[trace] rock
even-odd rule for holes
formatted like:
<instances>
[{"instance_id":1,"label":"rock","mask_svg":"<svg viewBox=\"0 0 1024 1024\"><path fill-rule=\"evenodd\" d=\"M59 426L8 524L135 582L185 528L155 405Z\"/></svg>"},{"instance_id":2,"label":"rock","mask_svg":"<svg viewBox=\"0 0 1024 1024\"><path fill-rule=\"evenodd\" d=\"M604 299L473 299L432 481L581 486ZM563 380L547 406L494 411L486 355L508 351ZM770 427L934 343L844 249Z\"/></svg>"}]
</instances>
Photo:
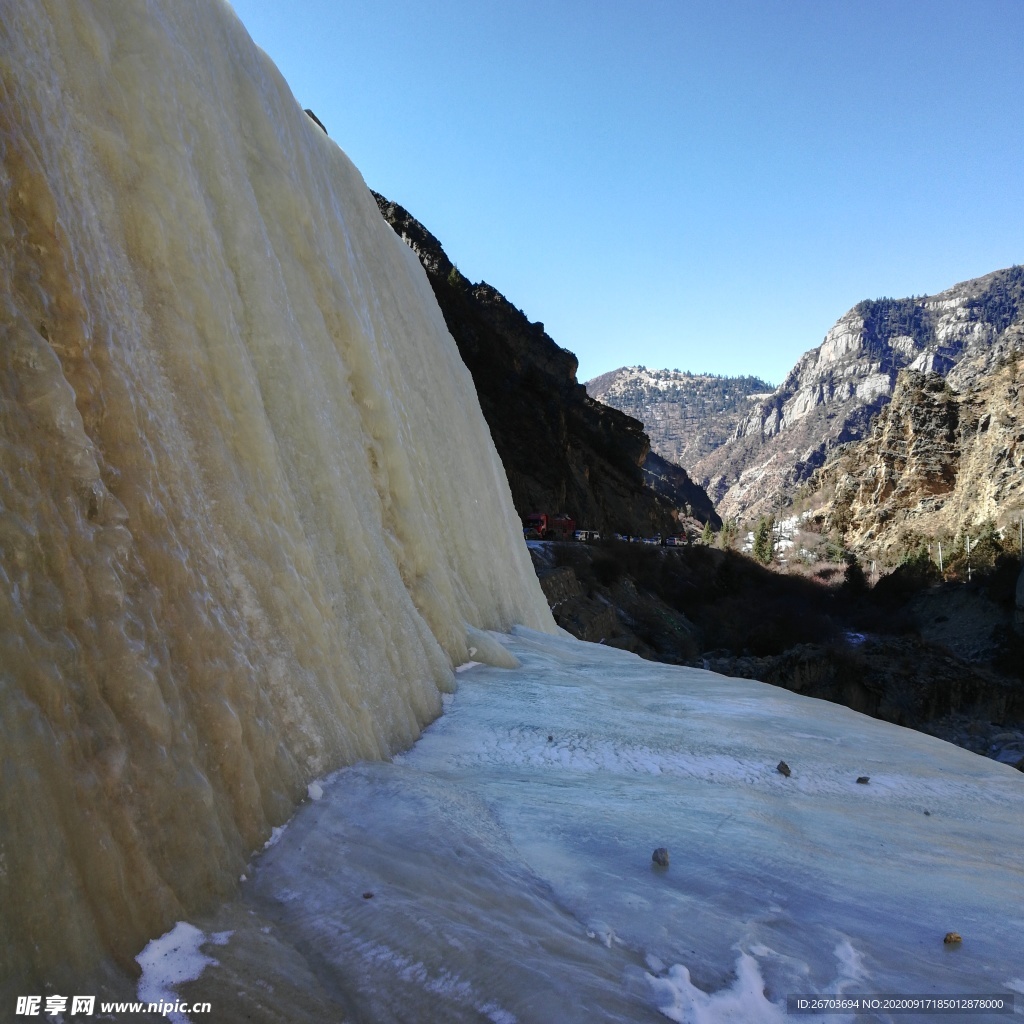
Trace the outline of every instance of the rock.
<instances>
[{"instance_id":1,"label":"rock","mask_svg":"<svg viewBox=\"0 0 1024 1024\"><path fill-rule=\"evenodd\" d=\"M943 941L948 945L958 944L962 943L962 938L959 933L952 931L946 934Z\"/></svg>"},{"instance_id":2,"label":"rock","mask_svg":"<svg viewBox=\"0 0 1024 1024\"><path fill-rule=\"evenodd\" d=\"M1024 751L1018 743L1007 747L994 746L988 755L994 759L1002 763L1014 766L1024 757Z\"/></svg>"},{"instance_id":3,"label":"rock","mask_svg":"<svg viewBox=\"0 0 1024 1024\"><path fill-rule=\"evenodd\" d=\"M786 777L791 777L791 769L785 761L780 761L776 768L778 772Z\"/></svg>"},{"instance_id":4,"label":"rock","mask_svg":"<svg viewBox=\"0 0 1024 1024\"><path fill-rule=\"evenodd\" d=\"M581 586L573 568L569 566L558 566L538 574L540 584L549 605L553 609L557 606L574 598L581 597L583 592Z\"/></svg>"},{"instance_id":5,"label":"rock","mask_svg":"<svg viewBox=\"0 0 1024 1024\"><path fill-rule=\"evenodd\" d=\"M309 118L313 121L322 129L325 134L328 134L326 128L320 120L311 109L305 108L304 112L306 113Z\"/></svg>"},{"instance_id":6,"label":"rock","mask_svg":"<svg viewBox=\"0 0 1024 1024\"><path fill-rule=\"evenodd\" d=\"M684 614L663 601L646 586L640 587L623 569L618 560L622 555L602 546L569 542L531 545L529 553L557 625L580 639L632 652L648 659L674 664L688 663L697 651L698 628ZM645 550L653 557L650 561L663 564L667 559L679 565L684 552L659 548ZM657 565L648 564L643 571L657 570Z\"/></svg>"},{"instance_id":7,"label":"rock","mask_svg":"<svg viewBox=\"0 0 1024 1024\"><path fill-rule=\"evenodd\" d=\"M667 848L663 847L659 847L654 850L652 856L652 860L654 864L665 869L669 866L669 853Z\"/></svg>"},{"instance_id":8,"label":"rock","mask_svg":"<svg viewBox=\"0 0 1024 1024\"><path fill-rule=\"evenodd\" d=\"M1024 485L1024 447L1021 443L1022 397L1014 366L982 363L969 374L967 360L960 376L942 377L909 369L900 372L890 400L866 436L840 448L816 474L811 485L827 503L820 512L823 527L841 529L846 544L867 556L895 560L901 555L909 531L928 537L971 531L976 540L978 525L989 518L1003 528L1016 526ZM946 544L946 568L955 551ZM950 384L954 380L963 385L959 391Z\"/></svg>"},{"instance_id":9,"label":"rock","mask_svg":"<svg viewBox=\"0 0 1024 1024\"><path fill-rule=\"evenodd\" d=\"M707 668L723 675L755 679L810 696L842 704L864 714L911 728L922 728L960 746L980 743L987 754L988 720L1007 722L1024 719L1024 691L1019 685L987 669L956 658L917 637L870 635L851 658L834 645L800 644L780 654L763 657L707 657ZM950 719L937 733L930 725L965 708L971 708L973 718ZM969 736L966 722L975 724L978 732ZM984 714L984 724L976 725L980 714Z\"/></svg>"},{"instance_id":10,"label":"rock","mask_svg":"<svg viewBox=\"0 0 1024 1024\"><path fill-rule=\"evenodd\" d=\"M684 491L693 492L684 500L715 515L707 496L697 484L673 473L671 501L646 485L642 467L651 445L640 421L592 399L576 378L577 358L546 334L542 323L529 321L526 315L487 282L472 283L451 263L438 239L400 205L374 193L382 217L415 253L424 267L447 326L472 377L482 411L505 470L515 506L521 517L537 511L572 513L581 528L641 535L676 533L676 511Z\"/></svg>"},{"instance_id":11,"label":"rock","mask_svg":"<svg viewBox=\"0 0 1024 1024\"><path fill-rule=\"evenodd\" d=\"M856 779L857 784L868 784L871 778L867 776L861 776Z\"/></svg>"}]
</instances>

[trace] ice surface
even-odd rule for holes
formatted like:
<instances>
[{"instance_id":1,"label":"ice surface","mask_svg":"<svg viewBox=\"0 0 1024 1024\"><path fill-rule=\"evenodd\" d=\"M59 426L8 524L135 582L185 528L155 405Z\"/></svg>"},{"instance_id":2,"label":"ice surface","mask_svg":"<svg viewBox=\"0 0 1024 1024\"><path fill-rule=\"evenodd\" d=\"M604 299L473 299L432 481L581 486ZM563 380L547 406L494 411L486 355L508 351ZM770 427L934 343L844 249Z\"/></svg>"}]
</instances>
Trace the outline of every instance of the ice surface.
<instances>
[{"instance_id":1,"label":"ice surface","mask_svg":"<svg viewBox=\"0 0 1024 1024\"><path fill-rule=\"evenodd\" d=\"M233 890L247 858L303 797L311 780L342 763L386 756L412 742L455 684L452 666L468 659L467 627L483 630L522 623L553 629L476 395L415 255L388 228L354 166L309 118L222 0L34 1L0 4L0 754L3 758L0 822L0 991L32 992L43 980L72 989L104 954L126 959L189 910Z\"/></svg>"},{"instance_id":2,"label":"ice surface","mask_svg":"<svg viewBox=\"0 0 1024 1024\"><path fill-rule=\"evenodd\" d=\"M597 1021L775 1022L784 1019L789 994L1019 993L1024 949L1024 777L1011 769L924 735L759 683L656 664L605 647L519 630L505 641L522 666L513 672L478 666L464 673L447 711L398 762L346 768L325 782L323 799L299 811L279 843L259 859L242 905L297 949L315 949L317 969L345 992L357 1019L474 1021L498 1013L518 1022ZM660 845L671 850L668 870L653 867L650 853ZM959 948L942 943L951 929L964 936ZM840 1024L853 1016L799 1017ZM788 779L774 768L783 757L793 769ZM956 1020L995 1020L967 1013Z\"/></svg>"}]
</instances>

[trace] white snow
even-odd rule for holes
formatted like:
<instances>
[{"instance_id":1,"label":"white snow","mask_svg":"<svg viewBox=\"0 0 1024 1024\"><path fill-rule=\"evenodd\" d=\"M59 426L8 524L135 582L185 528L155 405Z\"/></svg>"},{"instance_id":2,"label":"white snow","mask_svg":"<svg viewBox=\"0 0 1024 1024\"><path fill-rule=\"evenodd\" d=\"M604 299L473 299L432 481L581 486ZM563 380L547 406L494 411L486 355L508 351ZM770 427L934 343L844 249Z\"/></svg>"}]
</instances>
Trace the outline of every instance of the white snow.
<instances>
[{"instance_id":1,"label":"white snow","mask_svg":"<svg viewBox=\"0 0 1024 1024\"><path fill-rule=\"evenodd\" d=\"M712 1024L724 1020L742 1021L746 1024L783 1024L785 1012L764 997L764 983L756 960L748 954L741 954L737 962L735 983L727 989L711 994L706 993L692 983L687 968L680 965L673 966L665 977L657 978L648 975L659 1011L667 1018L680 1024Z\"/></svg>"},{"instance_id":2,"label":"white snow","mask_svg":"<svg viewBox=\"0 0 1024 1024\"><path fill-rule=\"evenodd\" d=\"M176 986L184 982L198 979L208 965L217 964L217 960L202 953L200 948L205 944L226 945L232 933L224 932L208 935L187 922L180 921L170 931L149 943L135 959L143 970L137 988L138 1000L147 1003L177 1003ZM191 1024L191 1018L185 1013L171 1011L166 1018L174 1024Z\"/></svg>"},{"instance_id":3,"label":"white snow","mask_svg":"<svg viewBox=\"0 0 1024 1024\"><path fill-rule=\"evenodd\" d=\"M264 844L264 849L269 849L277 844L283 836L287 825L272 828L271 834Z\"/></svg>"}]
</instances>

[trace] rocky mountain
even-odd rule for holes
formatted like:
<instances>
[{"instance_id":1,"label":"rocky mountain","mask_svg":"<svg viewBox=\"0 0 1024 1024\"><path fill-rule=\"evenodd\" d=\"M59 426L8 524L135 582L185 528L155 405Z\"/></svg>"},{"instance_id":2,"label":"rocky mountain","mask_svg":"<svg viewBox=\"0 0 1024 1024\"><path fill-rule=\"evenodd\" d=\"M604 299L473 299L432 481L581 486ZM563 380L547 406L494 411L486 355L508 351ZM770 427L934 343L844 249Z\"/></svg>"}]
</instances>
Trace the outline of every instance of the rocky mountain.
<instances>
[{"instance_id":1,"label":"rocky mountain","mask_svg":"<svg viewBox=\"0 0 1024 1024\"><path fill-rule=\"evenodd\" d=\"M618 369L594 378L585 384L592 398L614 407L641 421L650 436L652 448L657 454L679 466L693 466L729 440L750 413L755 402L768 397L773 391L772 385L755 377L726 377L669 370L652 370L640 365Z\"/></svg>"},{"instance_id":2,"label":"rocky mountain","mask_svg":"<svg viewBox=\"0 0 1024 1024\"><path fill-rule=\"evenodd\" d=\"M890 401L879 413L867 438L842 446L811 481L823 503L818 514L825 526L843 534L849 547L891 558L913 549L920 537L951 537L990 522L1001 529L1014 526L1024 513L1024 359L1014 353L986 373L971 374L963 364L956 375L964 390L958 390L937 373L908 369L900 372Z\"/></svg>"},{"instance_id":3,"label":"rocky mountain","mask_svg":"<svg viewBox=\"0 0 1024 1024\"><path fill-rule=\"evenodd\" d=\"M664 458L652 450L646 456L642 467L645 484L683 512L684 519L695 519L701 523L711 522L713 529L719 529L723 523L706 492L694 483L682 467Z\"/></svg>"},{"instance_id":4,"label":"rocky mountain","mask_svg":"<svg viewBox=\"0 0 1024 1024\"><path fill-rule=\"evenodd\" d=\"M841 318L827 334L822 344L806 353L775 392L757 404L737 428L733 438L688 469L705 484L721 515L748 519L784 506L837 445L867 436L871 419L891 398L900 369L939 373L958 389L972 387L1020 345L1024 318L1024 267L1016 266L958 284L938 295L861 302Z\"/></svg>"},{"instance_id":5,"label":"rocky mountain","mask_svg":"<svg viewBox=\"0 0 1024 1024\"><path fill-rule=\"evenodd\" d=\"M885 298L860 302L835 323L820 346L805 353L780 386L773 391L755 378L722 378L632 367L601 376L588 383L589 393L641 419L650 433L656 450L679 461L706 490L722 516L748 520L784 508L837 446L868 436L873 417L890 401L901 369L940 374L958 393L975 388L1002 361L1024 345L1024 267L1016 266L959 284L937 295L897 299Z\"/></svg>"},{"instance_id":6,"label":"rocky mountain","mask_svg":"<svg viewBox=\"0 0 1024 1024\"><path fill-rule=\"evenodd\" d=\"M576 379L577 357L557 345L543 329L486 282L472 283L451 263L437 238L399 205L375 193L381 213L397 234L414 250L425 268L445 321L474 380L482 409L507 474L515 506L521 516L534 511L569 512L581 527L634 534L675 533L680 529L676 511L689 505L697 519L718 521L709 498L682 469L656 467L657 489L647 486L643 469L651 445L640 421L593 399Z\"/></svg>"}]
</instances>

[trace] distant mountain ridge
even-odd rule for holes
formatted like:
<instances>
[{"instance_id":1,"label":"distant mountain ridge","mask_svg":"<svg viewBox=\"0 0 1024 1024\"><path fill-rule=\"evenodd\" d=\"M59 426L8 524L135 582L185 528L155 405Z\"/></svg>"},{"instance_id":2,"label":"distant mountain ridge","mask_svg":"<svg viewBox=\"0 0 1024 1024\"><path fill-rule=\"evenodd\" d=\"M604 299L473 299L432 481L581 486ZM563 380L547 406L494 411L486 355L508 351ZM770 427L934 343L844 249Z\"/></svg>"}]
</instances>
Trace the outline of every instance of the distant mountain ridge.
<instances>
[{"instance_id":1,"label":"distant mountain ridge","mask_svg":"<svg viewBox=\"0 0 1024 1024\"><path fill-rule=\"evenodd\" d=\"M714 422L699 423L690 394L683 395L682 384L687 375L672 371L650 371L638 366L590 381L591 393L643 420L658 451L670 445L682 465L704 486L722 516L746 520L781 511L838 446L867 437L873 417L891 400L900 370L938 374L959 392L969 392L1024 343L1024 267L1015 266L958 284L933 296L861 301L838 320L819 346L806 352L779 387L759 396L752 388L741 399L739 382L753 382L752 378L736 378L737 394L731 408L706 413ZM673 387L683 399L678 412L672 409ZM722 380L701 376L690 381Z\"/></svg>"},{"instance_id":2,"label":"distant mountain ridge","mask_svg":"<svg viewBox=\"0 0 1024 1024\"><path fill-rule=\"evenodd\" d=\"M938 373L959 389L969 388L1021 344L1021 326L1024 319L1024 267L1016 266L960 283L936 295L860 302L835 323L820 346L804 354L779 388L755 408L739 426L733 439L688 469L704 483L722 515L747 519L783 508L837 445L867 436L872 418L889 401L901 369Z\"/></svg>"},{"instance_id":3,"label":"distant mountain ridge","mask_svg":"<svg viewBox=\"0 0 1024 1024\"><path fill-rule=\"evenodd\" d=\"M681 466L692 466L730 439L738 426L750 413L752 403L771 394L774 386L754 376L732 377L667 370L653 370L641 365L620 368L594 378L586 383L587 392L595 399L627 413L643 423L651 439L652 449L664 458Z\"/></svg>"}]
</instances>

